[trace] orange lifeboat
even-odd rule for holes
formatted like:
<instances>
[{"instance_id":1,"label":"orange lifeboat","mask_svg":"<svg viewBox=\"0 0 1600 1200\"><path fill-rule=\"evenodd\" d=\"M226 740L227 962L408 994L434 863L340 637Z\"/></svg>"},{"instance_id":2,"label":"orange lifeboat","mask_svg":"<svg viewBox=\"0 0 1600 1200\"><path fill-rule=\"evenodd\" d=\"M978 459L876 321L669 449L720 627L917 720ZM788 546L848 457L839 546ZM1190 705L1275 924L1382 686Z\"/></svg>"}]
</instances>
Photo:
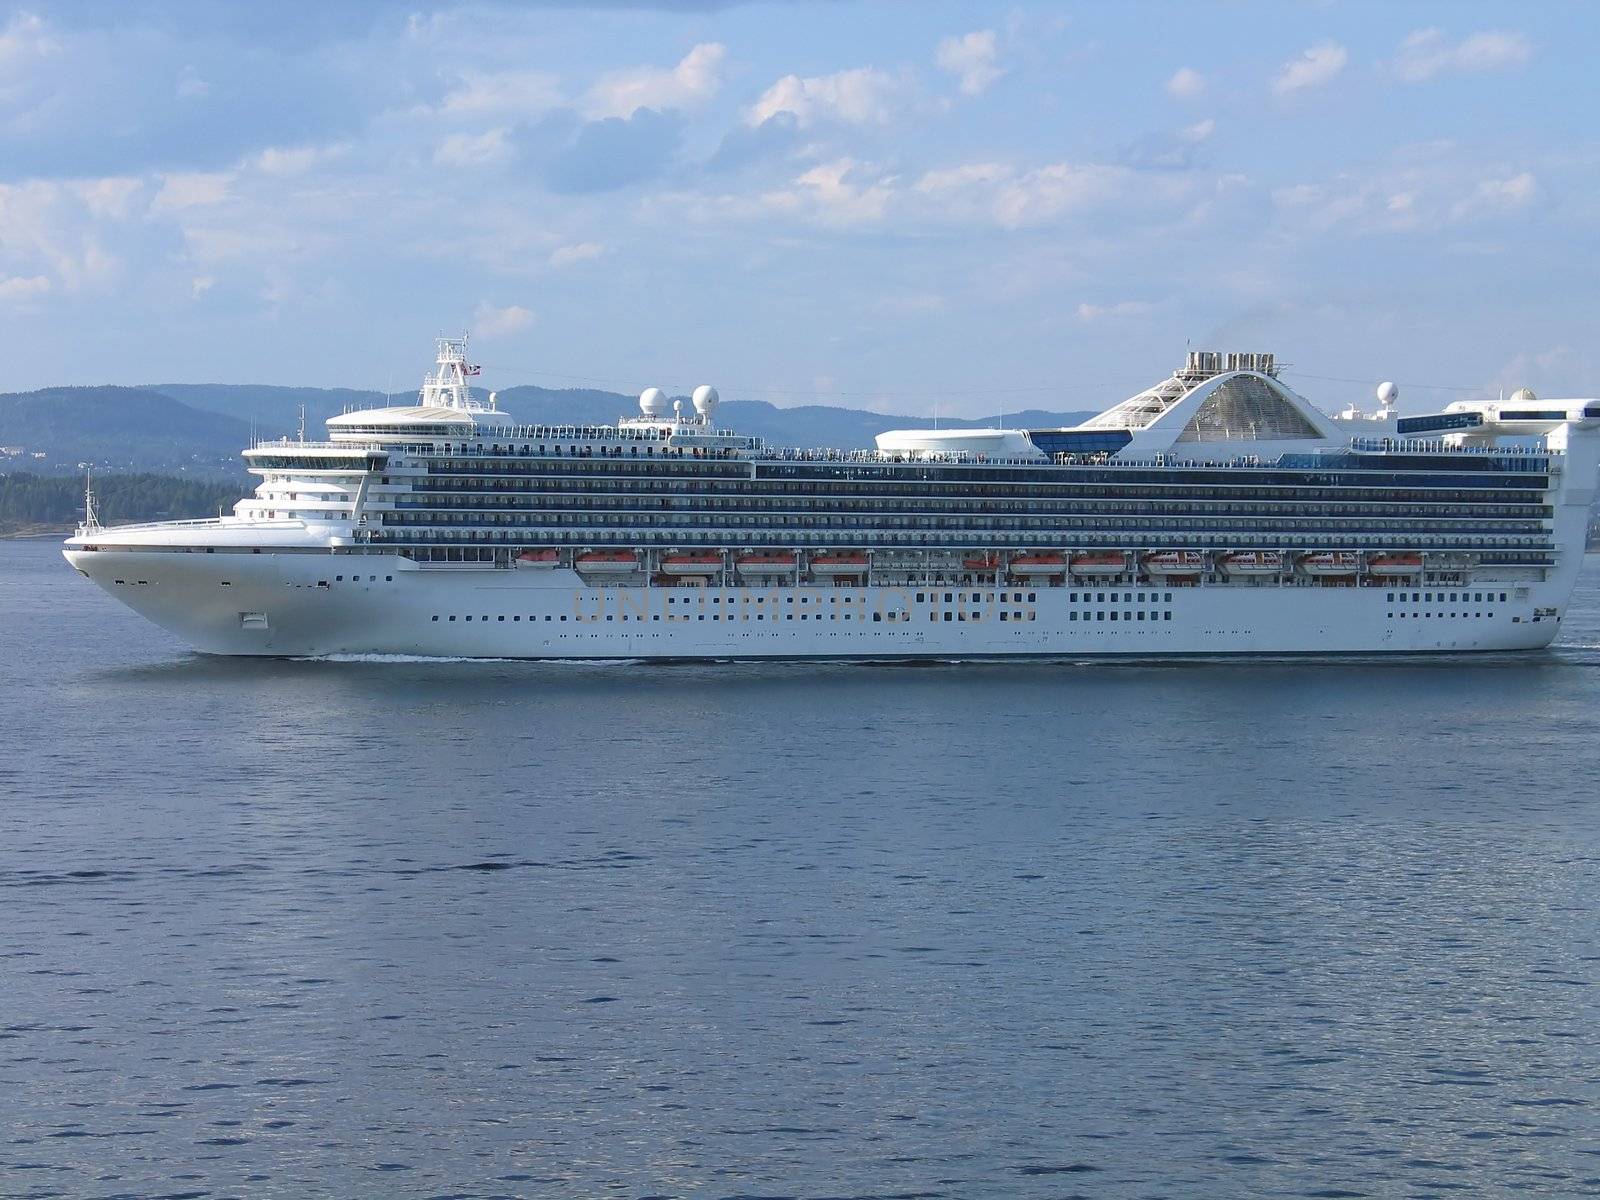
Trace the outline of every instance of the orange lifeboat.
<instances>
[{"instance_id":1,"label":"orange lifeboat","mask_svg":"<svg viewBox=\"0 0 1600 1200\"><path fill-rule=\"evenodd\" d=\"M811 556L810 568L812 575L827 576L858 576L866 573L869 564L865 552L838 552L834 553L821 553Z\"/></svg>"},{"instance_id":2,"label":"orange lifeboat","mask_svg":"<svg viewBox=\"0 0 1600 1200\"><path fill-rule=\"evenodd\" d=\"M1022 577L1063 575L1067 569L1066 555L1058 553L1025 553L1015 555L1010 559L1009 568L1011 574Z\"/></svg>"},{"instance_id":3,"label":"orange lifeboat","mask_svg":"<svg viewBox=\"0 0 1600 1200\"><path fill-rule=\"evenodd\" d=\"M633 572L639 567L635 552L620 550L596 550L577 555L574 560L574 567L581 572L596 574L614 574Z\"/></svg>"},{"instance_id":4,"label":"orange lifeboat","mask_svg":"<svg viewBox=\"0 0 1600 1200\"><path fill-rule=\"evenodd\" d=\"M661 573L669 575L691 575L702 576L715 574L721 571L723 564L722 556L716 553L700 552L689 552L663 555L660 564Z\"/></svg>"},{"instance_id":5,"label":"orange lifeboat","mask_svg":"<svg viewBox=\"0 0 1600 1200\"><path fill-rule=\"evenodd\" d=\"M791 552L753 552L740 555L736 562L736 571L742 575L771 575L792 573L796 566L796 554Z\"/></svg>"},{"instance_id":6,"label":"orange lifeboat","mask_svg":"<svg viewBox=\"0 0 1600 1200\"><path fill-rule=\"evenodd\" d=\"M1283 557L1279 551L1239 551L1222 554L1219 564L1222 571L1229 575L1277 575L1282 571Z\"/></svg>"},{"instance_id":7,"label":"orange lifeboat","mask_svg":"<svg viewBox=\"0 0 1600 1200\"><path fill-rule=\"evenodd\" d=\"M516 566L520 568L553 568L559 565L559 552L553 548L526 550L519 554L515 561Z\"/></svg>"},{"instance_id":8,"label":"orange lifeboat","mask_svg":"<svg viewBox=\"0 0 1600 1200\"><path fill-rule=\"evenodd\" d=\"M1359 569L1358 555L1351 551L1322 551L1299 555L1298 566L1306 575L1321 576L1348 576L1356 574Z\"/></svg>"},{"instance_id":9,"label":"orange lifeboat","mask_svg":"<svg viewBox=\"0 0 1600 1200\"><path fill-rule=\"evenodd\" d=\"M1380 577L1410 577L1420 574L1423 569L1422 555L1418 553L1382 553L1367 555L1367 569L1370 575Z\"/></svg>"},{"instance_id":10,"label":"orange lifeboat","mask_svg":"<svg viewBox=\"0 0 1600 1200\"><path fill-rule=\"evenodd\" d=\"M1126 571L1126 558L1121 552L1083 552L1072 555L1069 566L1074 574L1092 576L1102 576L1119 575Z\"/></svg>"},{"instance_id":11,"label":"orange lifeboat","mask_svg":"<svg viewBox=\"0 0 1600 1200\"><path fill-rule=\"evenodd\" d=\"M963 563L964 569L974 571L993 571L998 568L999 560L997 555L990 554L972 556L964 558Z\"/></svg>"},{"instance_id":12,"label":"orange lifeboat","mask_svg":"<svg viewBox=\"0 0 1600 1200\"><path fill-rule=\"evenodd\" d=\"M1184 576L1202 574L1205 568L1205 556L1201 552L1189 550L1154 551L1143 555L1141 561L1146 572L1152 575Z\"/></svg>"}]
</instances>

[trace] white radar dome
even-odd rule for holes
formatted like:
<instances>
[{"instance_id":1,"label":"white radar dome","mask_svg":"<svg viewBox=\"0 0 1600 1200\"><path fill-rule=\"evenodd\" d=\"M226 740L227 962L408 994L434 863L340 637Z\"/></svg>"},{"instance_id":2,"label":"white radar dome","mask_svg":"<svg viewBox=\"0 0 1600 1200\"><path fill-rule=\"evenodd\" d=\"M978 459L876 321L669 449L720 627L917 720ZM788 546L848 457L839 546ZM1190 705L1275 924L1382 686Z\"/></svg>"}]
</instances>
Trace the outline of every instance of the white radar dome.
<instances>
[{"instance_id":1,"label":"white radar dome","mask_svg":"<svg viewBox=\"0 0 1600 1200\"><path fill-rule=\"evenodd\" d=\"M708 385L702 385L694 389L692 400L696 413L703 417L709 417L718 405L720 398L715 387Z\"/></svg>"},{"instance_id":2,"label":"white radar dome","mask_svg":"<svg viewBox=\"0 0 1600 1200\"><path fill-rule=\"evenodd\" d=\"M1380 404L1385 407L1393 406L1398 399L1399 389L1395 383L1386 381L1379 384L1376 390L1376 396Z\"/></svg>"},{"instance_id":3,"label":"white radar dome","mask_svg":"<svg viewBox=\"0 0 1600 1200\"><path fill-rule=\"evenodd\" d=\"M1537 401L1537 397L1534 391L1526 387L1518 389L1512 396L1510 400L1514 403L1532 403Z\"/></svg>"},{"instance_id":4,"label":"white radar dome","mask_svg":"<svg viewBox=\"0 0 1600 1200\"><path fill-rule=\"evenodd\" d=\"M655 387L646 388L640 395L639 400L640 411L647 417L658 417L665 413L667 406L667 398L662 389Z\"/></svg>"}]
</instances>

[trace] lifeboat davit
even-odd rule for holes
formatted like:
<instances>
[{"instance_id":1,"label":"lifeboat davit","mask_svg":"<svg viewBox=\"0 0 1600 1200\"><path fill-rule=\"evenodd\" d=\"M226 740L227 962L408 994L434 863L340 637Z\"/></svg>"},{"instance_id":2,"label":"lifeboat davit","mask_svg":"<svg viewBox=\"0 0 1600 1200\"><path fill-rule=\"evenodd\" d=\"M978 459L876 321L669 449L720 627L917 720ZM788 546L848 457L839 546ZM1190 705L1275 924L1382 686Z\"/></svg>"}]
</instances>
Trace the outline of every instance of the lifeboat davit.
<instances>
[{"instance_id":1,"label":"lifeboat davit","mask_svg":"<svg viewBox=\"0 0 1600 1200\"><path fill-rule=\"evenodd\" d=\"M1422 555L1418 553L1384 553L1382 554L1369 554L1367 558L1367 569L1370 575L1380 577L1408 577L1420 574L1423 569Z\"/></svg>"},{"instance_id":2,"label":"lifeboat davit","mask_svg":"<svg viewBox=\"0 0 1600 1200\"><path fill-rule=\"evenodd\" d=\"M574 560L574 567L581 572L596 574L607 573L612 574L633 572L638 568L637 558L633 551L610 550L600 550L578 554Z\"/></svg>"},{"instance_id":3,"label":"lifeboat davit","mask_svg":"<svg viewBox=\"0 0 1600 1200\"><path fill-rule=\"evenodd\" d=\"M524 550L515 560L516 566L520 568L553 568L559 565L559 552L554 548Z\"/></svg>"},{"instance_id":4,"label":"lifeboat davit","mask_svg":"<svg viewBox=\"0 0 1600 1200\"><path fill-rule=\"evenodd\" d=\"M819 553L811 558L810 567L812 574L822 576L848 576L864 574L868 568L868 562L866 554L862 552Z\"/></svg>"},{"instance_id":5,"label":"lifeboat davit","mask_svg":"<svg viewBox=\"0 0 1600 1200\"><path fill-rule=\"evenodd\" d=\"M1072 555L1070 562L1071 571L1075 574L1090 576L1100 576L1121 575L1126 569L1126 558L1121 552L1084 552Z\"/></svg>"},{"instance_id":6,"label":"lifeboat davit","mask_svg":"<svg viewBox=\"0 0 1600 1200\"><path fill-rule=\"evenodd\" d=\"M1226 575L1276 575L1282 572L1283 558L1280 551L1239 551L1224 554L1220 560L1220 568Z\"/></svg>"},{"instance_id":7,"label":"lifeboat davit","mask_svg":"<svg viewBox=\"0 0 1600 1200\"><path fill-rule=\"evenodd\" d=\"M1306 575L1321 576L1347 576L1356 574L1359 569L1358 555L1351 551L1326 551L1306 553L1299 556L1298 566Z\"/></svg>"},{"instance_id":8,"label":"lifeboat davit","mask_svg":"<svg viewBox=\"0 0 1600 1200\"><path fill-rule=\"evenodd\" d=\"M1010 559L1009 570L1013 575L1026 577L1031 576L1052 576L1064 574L1067 569L1066 555L1056 553L1027 553L1015 555Z\"/></svg>"},{"instance_id":9,"label":"lifeboat davit","mask_svg":"<svg viewBox=\"0 0 1600 1200\"><path fill-rule=\"evenodd\" d=\"M715 574L721 571L723 564L722 555L713 553L678 553L663 555L659 568L664 575L692 575L701 576Z\"/></svg>"},{"instance_id":10,"label":"lifeboat davit","mask_svg":"<svg viewBox=\"0 0 1600 1200\"><path fill-rule=\"evenodd\" d=\"M792 573L796 566L796 556L794 552L778 553L755 552L739 556L736 562L736 570L742 575L768 575Z\"/></svg>"},{"instance_id":11,"label":"lifeboat davit","mask_svg":"<svg viewBox=\"0 0 1600 1200\"><path fill-rule=\"evenodd\" d=\"M1197 575L1203 573L1205 568L1205 555L1199 551L1180 550L1151 552L1144 555L1141 560L1144 570L1151 575L1165 575L1180 576Z\"/></svg>"}]
</instances>

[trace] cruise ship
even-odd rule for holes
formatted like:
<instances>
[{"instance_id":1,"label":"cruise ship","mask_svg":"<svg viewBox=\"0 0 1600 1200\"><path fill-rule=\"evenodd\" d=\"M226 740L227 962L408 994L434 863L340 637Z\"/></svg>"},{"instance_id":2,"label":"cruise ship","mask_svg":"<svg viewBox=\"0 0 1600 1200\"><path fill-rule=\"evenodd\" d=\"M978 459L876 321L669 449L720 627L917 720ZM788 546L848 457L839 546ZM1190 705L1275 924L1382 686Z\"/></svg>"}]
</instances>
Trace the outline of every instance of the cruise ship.
<instances>
[{"instance_id":1,"label":"cruise ship","mask_svg":"<svg viewBox=\"0 0 1600 1200\"><path fill-rule=\"evenodd\" d=\"M1072 429L890 430L859 450L784 449L718 425L716 390L700 386L687 405L652 387L613 425L524 424L474 387L466 340L444 338L415 405L351 412L328 419L326 440L293 439L250 446L243 457L260 485L220 519L101 527L91 511L63 551L72 567L139 613L206 654L272 656L392 655L553 659L980 659L1044 657L1433 653L1538 650L1556 636L1581 563L1600 450L1600 400L1540 400L1525 389L1507 400L1460 401L1433 415L1397 416L1393 384L1380 387L1376 409L1325 415L1285 385L1272 354L1193 351L1170 376Z\"/></svg>"}]
</instances>

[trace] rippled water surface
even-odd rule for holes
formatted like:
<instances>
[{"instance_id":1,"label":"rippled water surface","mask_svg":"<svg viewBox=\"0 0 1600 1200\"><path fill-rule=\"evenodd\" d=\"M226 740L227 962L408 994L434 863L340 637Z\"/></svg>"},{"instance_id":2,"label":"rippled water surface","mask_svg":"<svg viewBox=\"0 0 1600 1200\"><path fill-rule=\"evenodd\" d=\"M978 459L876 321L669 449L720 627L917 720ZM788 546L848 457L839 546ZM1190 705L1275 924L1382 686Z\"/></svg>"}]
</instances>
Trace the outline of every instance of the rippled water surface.
<instances>
[{"instance_id":1,"label":"rippled water surface","mask_svg":"<svg viewBox=\"0 0 1600 1200\"><path fill-rule=\"evenodd\" d=\"M1600 563L1591 561L1558 648L1525 658L931 666L239 662L196 657L68 571L50 543L0 544L0 1196L1116 1197L1600 1195L1600 871Z\"/></svg>"}]
</instances>

